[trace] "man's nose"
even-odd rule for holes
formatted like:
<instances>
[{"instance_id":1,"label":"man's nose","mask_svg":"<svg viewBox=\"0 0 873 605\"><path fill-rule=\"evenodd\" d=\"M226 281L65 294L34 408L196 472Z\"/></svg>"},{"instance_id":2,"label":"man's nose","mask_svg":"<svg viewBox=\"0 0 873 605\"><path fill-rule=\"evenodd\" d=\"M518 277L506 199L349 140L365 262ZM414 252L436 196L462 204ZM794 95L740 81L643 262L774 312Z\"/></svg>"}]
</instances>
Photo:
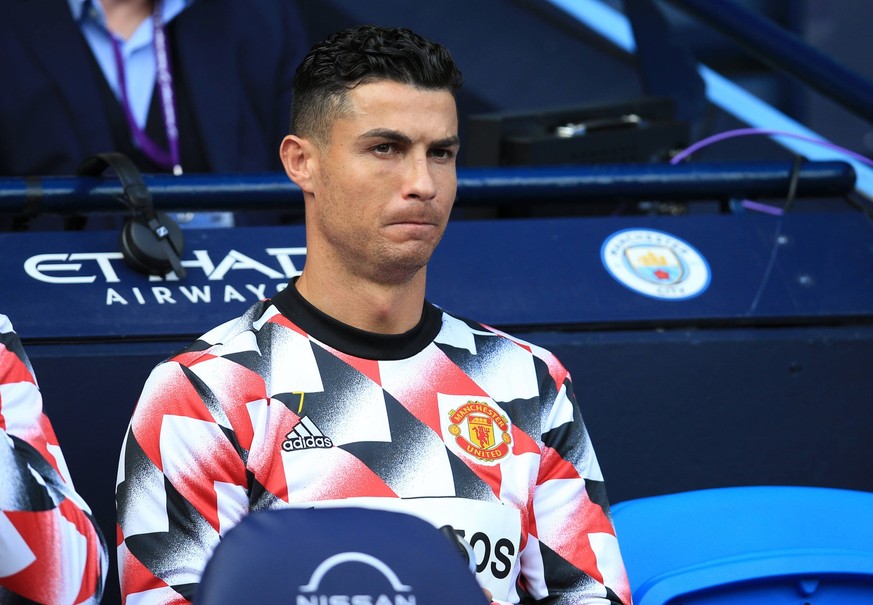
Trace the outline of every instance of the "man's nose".
<instances>
[{"instance_id":1,"label":"man's nose","mask_svg":"<svg viewBox=\"0 0 873 605\"><path fill-rule=\"evenodd\" d=\"M415 157L411 159L407 173L405 197L425 200L434 198L436 194L436 186L431 167L426 157Z\"/></svg>"}]
</instances>

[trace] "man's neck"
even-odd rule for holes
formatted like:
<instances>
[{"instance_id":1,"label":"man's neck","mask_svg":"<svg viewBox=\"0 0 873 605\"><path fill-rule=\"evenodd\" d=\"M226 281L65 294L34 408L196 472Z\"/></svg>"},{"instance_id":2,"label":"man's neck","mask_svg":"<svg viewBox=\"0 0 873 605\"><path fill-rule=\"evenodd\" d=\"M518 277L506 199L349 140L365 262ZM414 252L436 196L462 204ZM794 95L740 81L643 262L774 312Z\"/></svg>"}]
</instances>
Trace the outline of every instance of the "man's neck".
<instances>
[{"instance_id":1,"label":"man's neck","mask_svg":"<svg viewBox=\"0 0 873 605\"><path fill-rule=\"evenodd\" d=\"M129 39L139 26L154 10L154 0L100 0L106 16L107 27L111 32L125 40Z\"/></svg>"},{"instance_id":2,"label":"man's neck","mask_svg":"<svg viewBox=\"0 0 873 605\"><path fill-rule=\"evenodd\" d=\"M326 314L341 322L365 331L383 334L401 334L415 327L421 320L425 294L425 268L421 269L409 282L399 286L378 284L354 279L344 279L328 274L326 279L322 279L323 273L305 269L296 282L297 290L308 302Z\"/></svg>"}]
</instances>

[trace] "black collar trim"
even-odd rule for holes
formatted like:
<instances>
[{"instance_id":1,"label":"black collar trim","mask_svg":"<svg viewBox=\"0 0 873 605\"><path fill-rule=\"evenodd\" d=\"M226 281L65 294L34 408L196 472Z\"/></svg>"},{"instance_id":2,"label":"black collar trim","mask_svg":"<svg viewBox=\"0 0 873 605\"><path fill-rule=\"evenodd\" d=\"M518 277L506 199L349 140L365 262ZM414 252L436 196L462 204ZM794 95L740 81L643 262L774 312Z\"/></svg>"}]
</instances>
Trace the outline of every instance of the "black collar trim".
<instances>
[{"instance_id":1,"label":"black collar trim","mask_svg":"<svg viewBox=\"0 0 873 605\"><path fill-rule=\"evenodd\" d=\"M285 289L273 296L271 302L283 315L316 340L342 352L359 358L378 360L397 360L411 357L418 353L434 340L441 328L442 312L429 302L425 301L420 322L412 329L402 334L390 335L368 332L343 323L329 316L312 305L297 290L294 277Z\"/></svg>"}]
</instances>

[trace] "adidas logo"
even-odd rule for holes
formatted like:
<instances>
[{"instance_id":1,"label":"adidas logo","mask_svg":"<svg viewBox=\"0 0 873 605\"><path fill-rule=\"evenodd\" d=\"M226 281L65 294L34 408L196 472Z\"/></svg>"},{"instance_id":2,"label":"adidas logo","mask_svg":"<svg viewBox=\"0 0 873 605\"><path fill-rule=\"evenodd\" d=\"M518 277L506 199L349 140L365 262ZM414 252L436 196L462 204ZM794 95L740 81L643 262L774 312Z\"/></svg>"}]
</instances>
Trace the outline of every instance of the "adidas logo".
<instances>
[{"instance_id":1,"label":"adidas logo","mask_svg":"<svg viewBox=\"0 0 873 605\"><path fill-rule=\"evenodd\" d=\"M289 452L299 450L315 448L333 448L333 443L330 438L325 436L321 431L307 416L303 416L298 424L286 435L286 439L282 444L282 450Z\"/></svg>"}]
</instances>

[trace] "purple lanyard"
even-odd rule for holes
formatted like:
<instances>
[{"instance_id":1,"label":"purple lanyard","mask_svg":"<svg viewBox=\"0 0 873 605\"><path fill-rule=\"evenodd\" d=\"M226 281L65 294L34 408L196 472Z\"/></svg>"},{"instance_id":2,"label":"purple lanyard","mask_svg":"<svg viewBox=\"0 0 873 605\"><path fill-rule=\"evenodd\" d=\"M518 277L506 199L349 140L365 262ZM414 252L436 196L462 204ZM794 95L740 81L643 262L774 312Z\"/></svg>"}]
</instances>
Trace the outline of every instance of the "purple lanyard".
<instances>
[{"instance_id":1,"label":"purple lanyard","mask_svg":"<svg viewBox=\"0 0 873 605\"><path fill-rule=\"evenodd\" d=\"M131 109L127 92L124 64L120 41L110 33L115 57L124 112L132 134L141 150L156 164L167 169L171 169L176 176L182 174L179 150L179 136L177 126L172 73L161 9L161 0L156 0L153 16L154 35L154 45L156 64L156 76L169 149L167 152L156 144L136 122Z\"/></svg>"}]
</instances>

